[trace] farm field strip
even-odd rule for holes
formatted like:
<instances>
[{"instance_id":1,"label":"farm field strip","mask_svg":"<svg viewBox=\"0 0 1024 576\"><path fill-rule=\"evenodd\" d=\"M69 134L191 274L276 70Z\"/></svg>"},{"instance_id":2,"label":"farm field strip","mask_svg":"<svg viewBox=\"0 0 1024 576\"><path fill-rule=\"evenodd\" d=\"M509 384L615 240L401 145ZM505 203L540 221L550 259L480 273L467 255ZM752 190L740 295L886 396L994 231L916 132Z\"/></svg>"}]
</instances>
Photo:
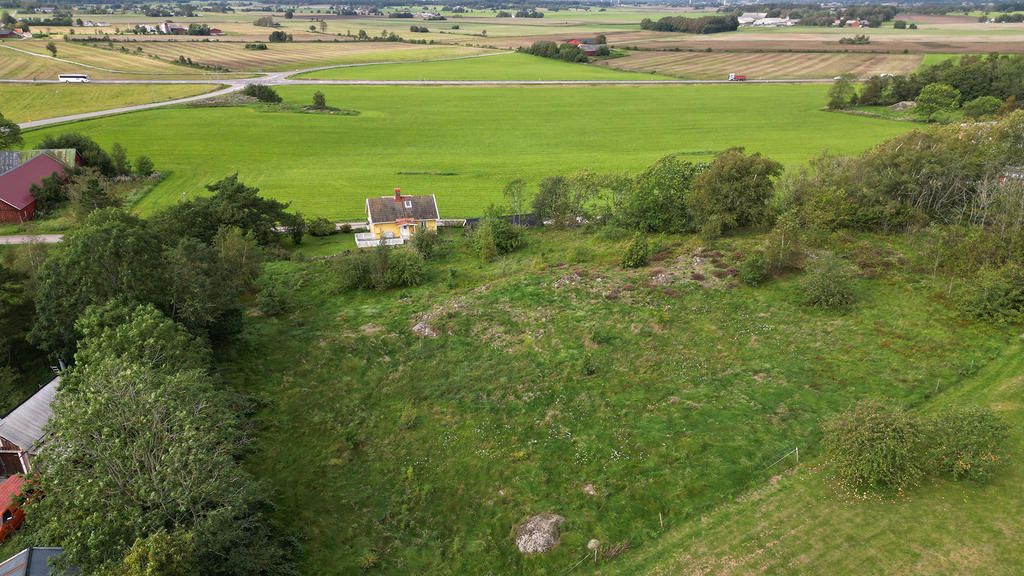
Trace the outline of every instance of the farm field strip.
<instances>
[{"instance_id":1,"label":"farm field strip","mask_svg":"<svg viewBox=\"0 0 1024 576\"><path fill-rule=\"evenodd\" d=\"M87 73L92 79L132 79L195 80L207 78L239 78L244 76L239 74L218 76L204 75L202 72L153 60L147 60L114 52L101 51L93 48L64 44L59 47L58 58L74 61L67 62L50 58L48 54L42 54L43 46L29 43L18 43L16 47L27 52L8 49L6 45L0 45L0 78L11 79L56 79L57 74L68 73ZM89 66L97 66L109 70L98 70ZM106 60L102 59L105 54L109 54ZM63 50L66 45L71 49ZM83 66L73 62L89 65Z\"/></svg>"},{"instance_id":2,"label":"farm field strip","mask_svg":"<svg viewBox=\"0 0 1024 576\"><path fill-rule=\"evenodd\" d=\"M820 111L827 98L828 85L718 85L703 86L617 87L420 87L280 86L278 91L289 103L309 104L315 89L325 93L328 105L361 111L359 117L262 111L257 108L162 109L81 122L74 127L106 146L118 141L136 154L147 154L169 176L136 206L144 214L205 191L204 186L238 170L241 179L271 197L292 201L292 208L308 215L345 220L362 218L364 198L400 187L416 194L436 194L444 217L479 216L488 204L501 201L501 190L508 181L521 176L533 188L543 177L588 168L603 172L640 170L666 154L683 153L686 160L708 160L717 152L736 145L764 153L788 165L802 163L823 150L856 152L915 126L909 124ZM55 127L26 133L27 145L66 129ZM175 138L155 142L151 134L175 133ZM736 106L739 101L758 102L758 106Z\"/></svg>"},{"instance_id":3,"label":"farm field strip","mask_svg":"<svg viewBox=\"0 0 1024 576\"><path fill-rule=\"evenodd\" d=\"M335 68L301 74L293 77L300 79L355 79L378 80L493 80L497 81L516 80L636 80L667 79L667 77L625 72L592 66L562 62L530 55L513 53L454 61L422 62L403 64L385 64L344 68Z\"/></svg>"},{"instance_id":4,"label":"farm field strip","mask_svg":"<svg viewBox=\"0 0 1024 576\"><path fill-rule=\"evenodd\" d=\"M246 50L243 43L213 42L199 42L177 43L138 43L145 55L155 54L165 59L175 59L183 55L198 64L222 66L232 70L265 71L283 71L341 64L445 58L490 53L489 49L454 46L426 46L398 43L341 42L335 43L281 43L269 44L268 50Z\"/></svg>"},{"instance_id":5,"label":"farm field strip","mask_svg":"<svg viewBox=\"0 0 1024 576\"><path fill-rule=\"evenodd\" d=\"M0 112L8 119L18 123L61 116L178 99L213 91L217 89L216 85L165 84L157 85L115 85L93 84L37 85L0 84Z\"/></svg>"},{"instance_id":6,"label":"farm field strip","mask_svg":"<svg viewBox=\"0 0 1024 576\"><path fill-rule=\"evenodd\" d=\"M906 74L915 71L921 63L922 56L917 54L899 55L883 55L855 53L722 53L634 52L630 56L602 61L600 65L615 69L640 72L655 72L683 78L706 79L724 79L730 73L741 73L755 79L828 78L842 74L852 74L859 77L866 77L883 73Z\"/></svg>"}]
</instances>

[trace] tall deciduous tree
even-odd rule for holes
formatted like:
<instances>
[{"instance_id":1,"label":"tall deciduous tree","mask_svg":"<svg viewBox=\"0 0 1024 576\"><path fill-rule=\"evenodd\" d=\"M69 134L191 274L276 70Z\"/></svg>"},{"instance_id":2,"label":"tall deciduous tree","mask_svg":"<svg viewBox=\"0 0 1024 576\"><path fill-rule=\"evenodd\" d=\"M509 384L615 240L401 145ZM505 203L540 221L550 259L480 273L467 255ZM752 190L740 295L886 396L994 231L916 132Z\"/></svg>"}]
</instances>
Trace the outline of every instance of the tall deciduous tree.
<instances>
[{"instance_id":1,"label":"tall deciduous tree","mask_svg":"<svg viewBox=\"0 0 1024 576\"><path fill-rule=\"evenodd\" d=\"M694 178L692 191L688 198L688 206L699 228L704 232L708 232L708 227L720 227L721 231L742 227L768 224L770 213L769 203L774 191L774 180L782 171L782 165L777 162L758 153L746 156L741 148L733 148L720 154L709 167Z\"/></svg>"},{"instance_id":2,"label":"tall deciduous tree","mask_svg":"<svg viewBox=\"0 0 1024 576\"><path fill-rule=\"evenodd\" d=\"M170 374L111 355L98 362L75 367L63 380L49 428L47 448L38 458L41 490L47 495L28 509L41 540L59 543L65 549L60 563L79 566L85 576L107 574L119 566L137 541L164 530L195 533L195 565L200 574L216 576L273 575L293 574L286 548L278 544L282 538L262 512L270 509L265 488L235 463L243 440L237 418L223 395L214 391L205 375L196 370Z\"/></svg>"},{"instance_id":3,"label":"tall deciduous tree","mask_svg":"<svg viewBox=\"0 0 1024 576\"><path fill-rule=\"evenodd\" d=\"M165 288L169 280L160 257L162 249L159 238L153 234L146 222L117 208L106 208L91 213L80 228L68 233L43 264L36 277L38 286L35 296L37 319L28 338L43 350L68 360L72 357L79 334L75 326L76 319L91 305L102 304L119 297L128 301L166 304Z\"/></svg>"}]
</instances>

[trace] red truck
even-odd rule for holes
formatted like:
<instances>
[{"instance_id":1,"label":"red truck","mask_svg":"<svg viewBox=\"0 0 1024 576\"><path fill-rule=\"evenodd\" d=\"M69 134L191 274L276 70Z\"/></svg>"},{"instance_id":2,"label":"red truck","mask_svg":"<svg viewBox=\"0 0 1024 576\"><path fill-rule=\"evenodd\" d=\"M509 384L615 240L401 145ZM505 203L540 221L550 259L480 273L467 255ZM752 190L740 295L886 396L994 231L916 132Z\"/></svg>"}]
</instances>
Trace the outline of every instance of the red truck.
<instances>
[{"instance_id":1,"label":"red truck","mask_svg":"<svg viewBox=\"0 0 1024 576\"><path fill-rule=\"evenodd\" d=\"M729 82L730 81L744 81L748 79L745 75L740 75L732 73L730 73L728 77Z\"/></svg>"}]
</instances>

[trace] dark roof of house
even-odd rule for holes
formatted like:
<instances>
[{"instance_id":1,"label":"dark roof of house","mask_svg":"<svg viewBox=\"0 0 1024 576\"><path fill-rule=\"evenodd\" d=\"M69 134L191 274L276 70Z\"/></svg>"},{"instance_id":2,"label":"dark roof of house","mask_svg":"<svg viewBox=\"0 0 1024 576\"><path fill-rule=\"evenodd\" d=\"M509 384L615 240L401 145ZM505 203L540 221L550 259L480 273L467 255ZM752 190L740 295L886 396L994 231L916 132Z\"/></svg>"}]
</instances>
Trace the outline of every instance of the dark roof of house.
<instances>
[{"instance_id":1,"label":"dark roof of house","mask_svg":"<svg viewBox=\"0 0 1024 576\"><path fill-rule=\"evenodd\" d=\"M63 176L65 172L64 165L49 155L41 154L12 170L0 175L0 201L18 210L24 209L36 200L30 193L31 185L40 185L43 179L57 173Z\"/></svg>"},{"instance_id":2,"label":"dark roof of house","mask_svg":"<svg viewBox=\"0 0 1024 576\"><path fill-rule=\"evenodd\" d=\"M13 497L18 495L25 480L24 476L16 475L11 475L0 486L0 509L4 509L11 505Z\"/></svg>"},{"instance_id":3,"label":"dark roof of house","mask_svg":"<svg viewBox=\"0 0 1024 576\"><path fill-rule=\"evenodd\" d=\"M0 564L0 575L5 576L55 576L59 573L50 567L49 560L63 553L63 549L59 547L31 547L23 550ZM63 576L72 576L81 573L77 568L70 568L63 572Z\"/></svg>"},{"instance_id":4,"label":"dark roof of house","mask_svg":"<svg viewBox=\"0 0 1024 576\"><path fill-rule=\"evenodd\" d=\"M60 382L60 376L56 377L0 420L0 436L24 450L35 453L45 435L43 428L49 421L53 413L52 405Z\"/></svg>"},{"instance_id":5,"label":"dark roof of house","mask_svg":"<svg viewBox=\"0 0 1024 576\"><path fill-rule=\"evenodd\" d=\"M424 220L434 220L439 219L435 196L431 195L418 196L402 195L398 201L395 196L387 196L379 198L367 198L366 203L371 223L380 223L395 222L401 219ZM410 203L411 207L406 208L406 202Z\"/></svg>"},{"instance_id":6,"label":"dark roof of house","mask_svg":"<svg viewBox=\"0 0 1024 576\"><path fill-rule=\"evenodd\" d=\"M74 168L78 163L78 154L76 149L40 149L38 150L4 151L0 151L0 175L1 175L42 154L46 154L61 162L66 168Z\"/></svg>"}]
</instances>

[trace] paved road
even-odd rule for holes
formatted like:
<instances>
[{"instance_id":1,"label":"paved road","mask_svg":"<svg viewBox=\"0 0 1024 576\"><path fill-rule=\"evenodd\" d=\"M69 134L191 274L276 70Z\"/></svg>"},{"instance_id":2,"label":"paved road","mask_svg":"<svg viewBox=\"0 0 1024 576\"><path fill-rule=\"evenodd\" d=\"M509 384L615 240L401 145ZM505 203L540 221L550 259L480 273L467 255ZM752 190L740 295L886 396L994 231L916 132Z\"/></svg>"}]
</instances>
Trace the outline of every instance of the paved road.
<instances>
[{"instance_id":1,"label":"paved road","mask_svg":"<svg viewBox=\"0 0 1024 576\"><path fill-rule=\"evenodd\" d=\"M43 234L39 235L12 235L0 236L0 245L26 244L41 243L51 244L60 242L64 235L62 234Z\"/></svg>"},{"instance_id":2,"label":"paved road","mask_svg":"<svg viewBox=\"0 0 1024 576\"><path fill-rule=\"evenodd\" d=\"M409 61L391 61L335 65L280 72L267 73L258 77L241 79L211 78L184 80L134 79L100 80L90 80L95 84L203 84L226 85L223 89L196 96L169 101L131 106L51 118L18 124L23 129L35 128L55 124L131 112L210 98L242 90L246 84L283 85L338 85L361 86L499 86L532 85L562 86L577 85L697 85L722 84L723 80L363 80L341 79L306 79L292 77L301 74L329 69L391 64L403 64L457 60L485 57L511 53L507 51L458 57ZM746 80L745 83L777 84L833 82L832 78L815 79L763 80ZM6 48L42 58L47 58L109 72L124 73L30 52L0 44L0 48ZM57 84L59 80L0 79L0 83L20 83Z\"/></svg>"}]
</instances>

